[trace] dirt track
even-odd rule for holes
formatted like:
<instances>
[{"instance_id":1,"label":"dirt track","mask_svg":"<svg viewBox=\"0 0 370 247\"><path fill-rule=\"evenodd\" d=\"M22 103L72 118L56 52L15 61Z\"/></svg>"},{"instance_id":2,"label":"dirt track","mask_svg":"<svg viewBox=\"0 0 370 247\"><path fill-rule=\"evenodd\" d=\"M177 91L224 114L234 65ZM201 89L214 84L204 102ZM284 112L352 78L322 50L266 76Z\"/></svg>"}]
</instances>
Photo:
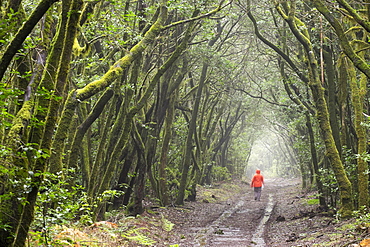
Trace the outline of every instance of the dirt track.
<instances>
[{"instance_id":1,"label":"dirt track","mask_svg":"<svg viewBox=\"0 0 370 247\"><path fill-rule=\"evenodd\" d=\"M265 182L266 185L262 193L261 201L255 201L253 197L253 190L245 183L242 187L242 193L237 194L232 198L226 201L218 203L189 203L187 206L188 212L184 208L183 214L172 215L173 219L177 221L175 231L181 238L173 240L182 247L205 246L210 246L214 247L221 246L253 246L258 247L269 246L268 241L268 235L266 231L269 219L272 214L277 201L285 197L291 196L291 193L297 193L299 186L298 180L286 181L284 182L280 179L267 179Z\"/></svg>"}]
</instances>

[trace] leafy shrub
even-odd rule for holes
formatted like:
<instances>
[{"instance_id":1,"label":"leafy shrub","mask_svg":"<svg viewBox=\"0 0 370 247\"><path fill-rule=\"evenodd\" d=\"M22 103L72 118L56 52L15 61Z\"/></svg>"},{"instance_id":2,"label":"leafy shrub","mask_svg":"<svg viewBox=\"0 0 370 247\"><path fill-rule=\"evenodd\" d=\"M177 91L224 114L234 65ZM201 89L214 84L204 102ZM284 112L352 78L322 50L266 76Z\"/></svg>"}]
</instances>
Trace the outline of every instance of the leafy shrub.
<instances>
[{"instance_id":1,"label":"leafy shrub","mask_svg":"<svg viewBox=\"0 0 370 247\"><path fill-rule=\"evenodd\" d=\"M212 176L215 182L216 181L222 181L229 180L231 179L231 175L229 171L226 167L213 166L212 171Z\"/></svg>"},{"instance_id":2,"label":"leafy shrub","mask_svg":"<svg viewBox=\"0 0 370 247\"><path fill-rule=\"evenodd\" d=\"M62 175L65 174L73 174L75 170L71 169L63 173L62 171L56 174L44 173L44 177L43 184L40 188L39 194L35 209L35 220L30 228L35 230L35 232L41 232L42 238L45 242L49 241L52 237L48 231L52 226L57 225L71 224L73 222L84 224L92 223L92 208L88 201L87 195L83 187L73 182L75 178L70 175Z\"/></svg>"}]
</instances>

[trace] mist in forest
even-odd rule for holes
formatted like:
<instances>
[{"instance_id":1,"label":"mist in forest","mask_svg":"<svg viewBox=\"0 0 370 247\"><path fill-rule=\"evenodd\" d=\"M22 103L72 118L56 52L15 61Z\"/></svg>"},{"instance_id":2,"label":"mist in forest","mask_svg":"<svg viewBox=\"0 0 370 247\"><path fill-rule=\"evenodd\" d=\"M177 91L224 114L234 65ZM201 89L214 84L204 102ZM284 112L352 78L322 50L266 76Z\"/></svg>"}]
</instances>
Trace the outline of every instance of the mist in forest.
<instances>
[{"instance_id":1,"label":"mist in forest","mask_svg":"<svg viewBox=\"0 0 370 247\"><path fill-rule=\"evenodd\" d=\"M292 151L286 149L287 145L285 145L284 140L277 134L270 130L266 130L254 143L252 147L251 152L246 168L246 174L247 178L252 177L256 169L260 169L263 175L268 178L275 177L284 176L288 175L290 169L297 170L293 168L298 164L290 164L292 163L288 158L287 153Z\"/></svg>"}]
</instances>

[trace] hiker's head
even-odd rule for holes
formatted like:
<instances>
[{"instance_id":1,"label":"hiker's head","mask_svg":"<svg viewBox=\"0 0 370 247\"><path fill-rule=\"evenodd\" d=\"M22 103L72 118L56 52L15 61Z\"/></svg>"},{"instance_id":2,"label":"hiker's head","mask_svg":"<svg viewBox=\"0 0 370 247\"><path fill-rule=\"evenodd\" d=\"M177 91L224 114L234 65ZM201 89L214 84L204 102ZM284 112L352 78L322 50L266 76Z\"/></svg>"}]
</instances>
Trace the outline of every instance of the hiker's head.
<instances>
[{"instance_id":1,"label":"hiker's head","mask_svg":"<svg viewBox=\"0 0 370 247\"><path fill-rule=\"evenodd\" d=\"M256 171L257 174L260 174L261 171L258 169Z\"/></svg>"}]
</instances>

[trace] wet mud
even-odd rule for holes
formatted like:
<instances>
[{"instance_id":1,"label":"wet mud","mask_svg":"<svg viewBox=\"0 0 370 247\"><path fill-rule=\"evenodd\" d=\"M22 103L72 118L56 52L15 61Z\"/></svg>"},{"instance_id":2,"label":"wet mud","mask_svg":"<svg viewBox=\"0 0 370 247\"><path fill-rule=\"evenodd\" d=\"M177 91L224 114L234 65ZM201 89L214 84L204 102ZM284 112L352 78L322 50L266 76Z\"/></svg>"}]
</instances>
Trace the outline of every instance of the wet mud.
<instances>
[{"instance_id":1,"label":"wet mud","mask_svg":"<svg viewBox=\"0 0 370 247\"><path fill-rule=\"evenodd\" d=\"M261 201L255 201L252 189L245 185L245 192L228 202L212 205L212 207L205 205L195 210L186 223L182 225L183 231L183 238L179 240L179 246L196 246L223 247L227 246L262 247L268 246L267 235L269 219L273 213L276 203L276 199L290 187L294 187L298 185L298 181L283 182L276 179L266 179L266 185L262 193ZM284 191L279 189L284 187ZM207 220L202 221L202 218Z\"/></svg>"}]
</instances>

